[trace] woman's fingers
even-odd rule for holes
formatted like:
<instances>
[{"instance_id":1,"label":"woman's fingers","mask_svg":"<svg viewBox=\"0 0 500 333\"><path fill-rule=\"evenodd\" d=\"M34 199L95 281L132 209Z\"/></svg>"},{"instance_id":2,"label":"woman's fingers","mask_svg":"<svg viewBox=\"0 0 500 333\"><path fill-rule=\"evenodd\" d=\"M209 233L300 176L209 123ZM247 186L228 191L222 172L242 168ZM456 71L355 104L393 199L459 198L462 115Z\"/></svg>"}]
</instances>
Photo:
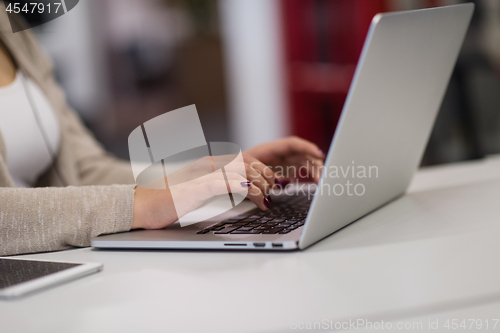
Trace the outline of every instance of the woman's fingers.
<instances>
[{"instance_id":1,"label":"woman's fingers","mask_svg":"<svg viewBox=\"0 0 500 333\"><path fill-rule=\"evenodd\" d=\"M293 151L301 157L301 166L305 166L307 168L309 176L313 178L316 183L320 182L319 181L324 164L323 161L325 157L324 153L314 144L306 140L296 137L292 137L289 142L290 148Z\"/></svg>"},{"instance_id":2,"label":"woman's fingers","mask_svg":"<svg viewBox=\"0 0 500 333\"><path fill-rule=\"evenodd\" d=\"M317 159L324 159L325 157L324 153L320 150L318 146L311 142L300 138L298 137L292 137L289 144L290 144L291 151L292 150L297 153L300 153L309 155Z\"/></svg>"},{"instance_id":3,"label":"woman's fingers","mask_svg":"<svg viewBox=\"0 0 500 333\"><path fill-rule=\"evenodd\" d=\"M204 181L208 174L203 175L203 173L207 173L209 169L216 169L216 171L223 167L225 172L235 172L240 174L245 177L261 190L268 197L270 189L275 185L275 174L270 168L254 157L247 154L243 154L243 159L239 158L239 156L229 155L218 156L212 159L200 159L191 167L185 169L186 176L183 174L183 179L192 179L199 178L199 181ZM202 167L200 173L200 163ZM208 163L211 162L211 168Z\"/></svg>"},{"instance_id":4,"label":"woman's fingers","mask_svg":"<svg viewBox=\"0 0 500 333\"><path fill-rule=\"evenodd\" d=\"M205 192L209 193L210 197L221 195L229 193L245 195L261 209L266 210L270 208L271 204L270 200L265 196L259 187L255 186L249 181L241 181L241 179L232 179L237 177L228 176L228 181L218 179L216 180L211 180L206 182L202 185Z\"/></svg>"},{"instance_id":5,"label":"woman's fingers","mask_svg":"<svg viewBox=\"0 0 500 333\"><path fill-rule=\"evenodd\" d=\"M310 155L315 158L324 159L325 157L324 153L320 150L318 146L311 142L295 136L293 136L278 141L280 144L276 148L276 153L282 156L285 156L293 154L306 154Z\"/></svg>"},{"instance_id":6,"label":"woman's fingers","mask_svg":"<svg viewBox=\"0 0 500 333\"><path fill-rule=\"evenodd\" d=\"M259 178L259 182L263 180L268 184L265 185L263 190L266 196L268 196L270 189L276 185L276 174L270 168L254 157L248 154L244 154L244 158L246 163L252 167L253 169L259 173L262 179ZM262 189L262 186L259 186L260 183L253 183L258 186Z\"/></svg>"},{"instance_id":7,"label":"woman's fingers","mask_svg":"<svg viewBox=\"0 0 500 333\"><path fill-rule=\"evenodd\" d=\"M323 160L321 159L315 158L309 155L310 156L306 156L307 161L308 169L312 177L316 183L318 183L324 166Z\"/></svg>"},{"instance_id":8,"label":"woman's fingers","mask_svg":"<svg viewBox=\"0 0 500 333\"><path fill-rule=\"evenodd\" d=\"M246 163L245 164L245 169L246 175L248 180L263 193L266 197L269 196L271 185L262 175L259 171L258 171L252 166ZM274 185L274 179L272 184Z\"/></svg>"},{"instance_id":9,"label":"woman's fingers","mask_svg":"<svg viewBox=\"0 0 500 333\"><path fill-rule=\"evenodd\" d=\"M246 178L235 172L226 172L226 180L214 174L204 177L204 182L196 184L196 188L202 188L202 192L205 193L203 200L207 200L214 196L230 193L235 193L243 195L250 199L253 202L261 209L266 210L269 208L271 203L269 198L264 193L260 187L255 185Z\"/></svg>"},{"instance_id":10,"label":"woman's fingers","mask_svg":"<svg viewBox=\"0 0 500 333\"><path fill-rule=\"evenodd\" d=\"M313 178L315 182L318 182L320 177L323 166L323 161L325 157L324 153L320 150L318 146L309 141L294 136L276 141L275 153L283 159L290 166L295 168L291 170L296 176L301 171L300 176L308 176Z\"/></svg>"},{"instance_id":11,"label":"woman's fingers","mask_svg":"<svg viewBox=\"0 0 500 333\"><path fill-rule=\"evenodd\" d=\"M295 178L304 177L309 177L313 178L316 183L319 181L324 165L323 160L314 157L310 155L292 155L287 158L287 164L294 168L287 167L288 172L292 168L292 174L288 174L289 177L297 177Z\"/></svg>"},{"instance_id":12,"label":"woman's fingers","mask_svg":"<svg viewBox=\"0 0 500 333\"><path fill-rule=\"evenodd\" d=\"M275 179L275 174L272 170L272 169L267 166L253 156L247 154L243 154L244 159L245 163L246 163L253 167L256 171L260 173L263 178L272 186L274 185Z\"/></svg>"},{"instance_id":13,"label":"woman's fingers","mask_svg":"<svg viewBox=\"0 0 500 333\"><path fill-rule=\"evenodd\" d=\"M266 197L263 193L260 188L254 185L250 182L240 182L232 180L228 180L229 185L232 189L241 188L248 190L247 197L262 210L266 210L270 208L271 204L270 197Z\"/></svg>"},{"instance_id":14,"label":"woman's fingers","mask_svg":"<svg viewBox=\"0 0 500 333\"><path fill-rule=\"evenodd\" d=\"M224 168L226 173L233 172L237 173L245 177L249 181L256 186L267 196L268 196L271 188L274 184L274 173L270 169L259 162L254 161L251 166L249 163L236 162L228 164ZM264 167L270 170L269 171L265 171ZM272 176L269 175L272 174Z\"/></svg>"},{"instance_id":15,"label":"woman's fingers","mask_svg":"<svg viewBox=\"0 0 500 333\"><path fill-rule=\"evenodd\" d=\"M286 177L285 176L280 174L276 174L275 180L275 184L279 187L281 187L283 188L287 186L291 182L290 178Z\"/></svg>"}]
</instances>

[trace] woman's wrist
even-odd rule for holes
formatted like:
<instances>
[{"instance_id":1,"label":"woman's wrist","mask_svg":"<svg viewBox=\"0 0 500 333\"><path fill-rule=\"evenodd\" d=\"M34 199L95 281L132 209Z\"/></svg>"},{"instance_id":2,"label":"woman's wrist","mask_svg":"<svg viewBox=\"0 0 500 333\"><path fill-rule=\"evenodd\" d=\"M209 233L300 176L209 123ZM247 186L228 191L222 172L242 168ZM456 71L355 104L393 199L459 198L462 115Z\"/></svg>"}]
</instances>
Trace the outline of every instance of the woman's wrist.
<instances>
[{"instance_id":1,"label":"woman's wrist","mask_svg":"<svg viewBox=\"0 0 500 333\"><path fill-rule=\"evenodd\" d=\"M145 189L138 186L135 189L134 199L133 218L131 229L156 229L163 228L173 223L178 219L172 198L168 190L163 190Z\"/></svg>"}]
</instances>

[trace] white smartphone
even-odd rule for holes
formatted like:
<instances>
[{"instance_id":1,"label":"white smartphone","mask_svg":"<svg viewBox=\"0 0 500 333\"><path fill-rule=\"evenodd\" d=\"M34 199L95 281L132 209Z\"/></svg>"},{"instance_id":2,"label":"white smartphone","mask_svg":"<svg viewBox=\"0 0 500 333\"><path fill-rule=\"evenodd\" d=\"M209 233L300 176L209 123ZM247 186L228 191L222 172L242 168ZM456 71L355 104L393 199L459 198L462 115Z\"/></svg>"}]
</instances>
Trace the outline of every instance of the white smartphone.
<instances>
[{"instance_id":1,"label":"white smartphone","mask_svg":"<svg viewBox=\"0 0 500 333\"><path fill-rule=\"evenodd\" d=\"M84 276L101 271L103 266L101 263L74 263L47 261L27 259L11 258L0 258L0 299L8 299L17 297Z\"/></svg>"}]
</instances>

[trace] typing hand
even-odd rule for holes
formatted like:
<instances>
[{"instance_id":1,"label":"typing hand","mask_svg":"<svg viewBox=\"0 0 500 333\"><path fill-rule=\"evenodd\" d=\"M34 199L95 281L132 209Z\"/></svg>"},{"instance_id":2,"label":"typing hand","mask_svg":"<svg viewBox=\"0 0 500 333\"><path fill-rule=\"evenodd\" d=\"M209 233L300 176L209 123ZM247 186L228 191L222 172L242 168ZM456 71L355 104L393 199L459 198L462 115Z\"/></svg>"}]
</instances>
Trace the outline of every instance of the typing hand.
<instances>
[{"instance_id":1,"label":"typing hand","mask_svg":"<svg viewBox=\"0 0 500 333\"><path fill-rule=\"evenodd\" d=\"M273 171L254 157L244 153L242 160L226 164L223 156L203 158L170 175L165 179L163 178L145 185L136 187L135 193L132 229L142 228L147 229L158 229L163 228L173 223L186 214L200 206L212 197L229 193L244 195L263 210L267 210L271 205L268 195L271 187L275 185L275 175ZM207 166L214 164L224 165L225 175L227 183L220 172L207 172Z\"/></svg>"},{"instance_id":2,"label":"typing hand","mask_svg":"<svg viewBox=\"0 0 500 333\"><path fill-rule=\"evenodd\" d=\"M306 140L293 136L268 143L262 144L246 151L247 154L252 156L263 163L273 168L274 171L279 174L277 181L280 183L286 183L290 181L286 178L298 176L301 166L303 170L300 175L313 178L316 183L319 181L325 155L316 145Z\"/></svg>"}]
</instances>

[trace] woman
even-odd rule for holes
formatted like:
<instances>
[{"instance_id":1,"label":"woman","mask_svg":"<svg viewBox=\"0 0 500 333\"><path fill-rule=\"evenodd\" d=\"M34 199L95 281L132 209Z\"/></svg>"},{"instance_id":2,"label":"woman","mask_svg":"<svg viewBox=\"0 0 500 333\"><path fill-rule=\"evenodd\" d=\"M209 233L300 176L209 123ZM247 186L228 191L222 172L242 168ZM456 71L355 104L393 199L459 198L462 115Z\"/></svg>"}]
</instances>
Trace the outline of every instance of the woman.
<instances>
[{"instance_id":1,"label":"woman","mask_svg":"<svg viewBox=\"0 0 500 333\"><path fill-rule=\"evenodd\" d=\"M6 255L61 250L76 246L89 246L91 238L100 234L121 232L137 228L163 228L179 219L168 191L150 190L134 186L134 180L129 162L118 160L107 153L83 125L74 111L67 105L63 92L55 81L51 64L29 31L12 33L3 3L0 6L0 221L0 255ZM269 189L276 184L275 175L267 166L301 166L308 160L322 166L323 153L314 144L298 138L292 137L261 145L245 152L246 179L250 180L248 197L261 209L266 210L272 205L268 199ZM317 180L319 176L318 172L310 175Z\"/></svg>"}]
</instances>

